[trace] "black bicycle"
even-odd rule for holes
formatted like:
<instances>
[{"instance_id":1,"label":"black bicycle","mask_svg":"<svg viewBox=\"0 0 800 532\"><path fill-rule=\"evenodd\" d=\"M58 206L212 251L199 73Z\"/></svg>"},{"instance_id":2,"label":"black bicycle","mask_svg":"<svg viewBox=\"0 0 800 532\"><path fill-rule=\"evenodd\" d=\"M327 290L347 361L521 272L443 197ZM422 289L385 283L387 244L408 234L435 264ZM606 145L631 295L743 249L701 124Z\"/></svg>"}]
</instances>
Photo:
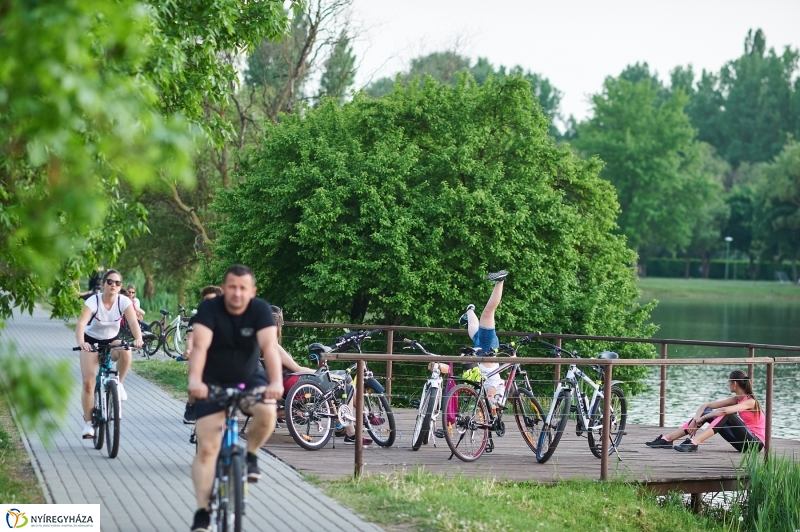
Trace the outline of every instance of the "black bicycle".
<instances>
[{"instance_id":1,"label":"black bicycle","mask_svg":"<svg viewBox=\"0 0 800 532\"><path fill-rule=\"evenodd\" d=\"M357 366L353 364L345 370L330 370L324 359L325 353L346 351L353 348L360 353L362 342L381 330L350 332L337 338L334 345L330 346L314 343L309 346L310 358L320 366L316 374L304 376L291 388L286 396L285 407L287 427L293 439L302 447L308 450L318 450L325 446L335 432L355 423L357 414L350 404L354 391L354 373ZM394 443L396 435L395 419L384 388L373 376L372 372L365 367L364 382L364 426L376 444L387 448Z\"/></svg>"},{"instance_id":2,"label":"black bicycle","mask_svg":"<svg viewBox=\"0 0 800 532\"><path fill-rule=\"evenodd\" d=\"M114 458L118 455L120 436L121 404L118 389L119 379L118 372L112 368L111 349L118 348L129 350L130 346L126 343L115 346L93 344L91 351L98 353L99 364L94 393L94 406L92 410L92 424L94 431L93 442L95 449L101 449L105 440L109 458ZM72 351L80 351L81 347L75 347Z\"/></svg>"}]
</instances>

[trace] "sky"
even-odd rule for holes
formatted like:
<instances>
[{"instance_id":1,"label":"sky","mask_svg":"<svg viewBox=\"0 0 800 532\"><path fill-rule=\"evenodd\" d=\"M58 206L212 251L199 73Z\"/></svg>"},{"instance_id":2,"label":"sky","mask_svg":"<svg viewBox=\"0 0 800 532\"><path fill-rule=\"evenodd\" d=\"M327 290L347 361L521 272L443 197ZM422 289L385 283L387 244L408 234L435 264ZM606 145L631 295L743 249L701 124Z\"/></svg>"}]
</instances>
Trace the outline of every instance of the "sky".
<instances>
[{"instance_id":1,"label":"sky","mask_svg":"<svg viewBox=\"0 0 800 532\"><path fill-rule=\"evenodd\" d=\"M353 47L360 62L356 83L359 88L378 78L407 69L412 57L456 47L461 54L472 58L487 57L494 65L519 66L545 76L563 93L561 109L563 116L573 115L579 120L587 117L591 111L589 95L600 92L605 77L619 74L629 63L646 62L666 81L674 66L691 64L698 75L704 69L718 71L724 63L741 55L746 34L750 28L761 28L765 32L768 46L782 52L786 45L800 49L800 0L677 0L657 2L645 0L553 0L546 2L531 0L354 0L351 17L360 34Z\"/></svg>"}]
</instances>

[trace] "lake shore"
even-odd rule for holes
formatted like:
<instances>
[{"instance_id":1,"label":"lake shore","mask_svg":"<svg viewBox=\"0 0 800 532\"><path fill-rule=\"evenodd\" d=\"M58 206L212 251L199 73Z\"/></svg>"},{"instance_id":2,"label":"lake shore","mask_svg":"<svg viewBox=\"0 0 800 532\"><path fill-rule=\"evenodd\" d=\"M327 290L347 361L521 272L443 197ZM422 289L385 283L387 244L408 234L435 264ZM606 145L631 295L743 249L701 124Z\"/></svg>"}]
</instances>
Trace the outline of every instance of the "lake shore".
<instances>
[{"instance_id":1,"label":"lake shore","mask_svg":"<svg viewBox=\"0 0 800 532\"><path fill-rule=\"evenodd\" d=\"M638 279L637 284L642 293L640 297L640 302L648 302L654 299L662 300L671 299L731 299L756 301L761 300L800 301L800 286L789 283L782 283L771 281L753 281L701 279L665 278L648 277Z\"/></svg>"}]
</instances>

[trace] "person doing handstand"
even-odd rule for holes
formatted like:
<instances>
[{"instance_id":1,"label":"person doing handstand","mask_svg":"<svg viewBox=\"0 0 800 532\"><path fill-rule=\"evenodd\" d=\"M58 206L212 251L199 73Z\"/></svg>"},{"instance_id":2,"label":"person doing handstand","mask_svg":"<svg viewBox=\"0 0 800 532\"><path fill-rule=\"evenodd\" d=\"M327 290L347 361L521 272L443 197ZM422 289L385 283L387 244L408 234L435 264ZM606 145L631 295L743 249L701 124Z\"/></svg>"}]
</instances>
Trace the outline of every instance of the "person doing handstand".
<instances>
[{"instance_id":1,"label":"person doing handstand","mask_svg":"<svg viewBox=\"0 0 800 532\"><path fill-rule=\"evenodd\" d=\"M499 347L499 341L496 333L495 322L495 313L502 299L504 282L508 274L507 270L501 270L497 272L488 274L485 279L495 282L494 288L479 318L475 312L475 305L470 304L459 320L460 325L467 325L467 331L474 344L474 348L480 348L478 356L488 356L492 355L492 350ZM505 384L499 373L487 378L488 374L499 367L499 363L480 363L478 368L484 381L484 387L491 406L496 404L494 395L503 396L505 391Z\"/></svg>"},{"instance_id":2,"label":"person doing handstand","mask_svg":"<svg viewBox=\"0 0 800 532\"><path fill-rule=\"evenodd\" d=\"M729 375L728 385L733 397L700 405L693 418L683 424L681 428L665 436L661 435L653 441L646 442L647 446L655 448L672 448L681 452L697 452L699 444L718 433L740 453L751 446L757 447L758 451L763 450L765 437L765 418L760 404L753 394L752 383L749 377L742 371L736 370ZM690 437L682 443L673 447L673 441L686 435ZM698 435L698 429L706 422L710 425Z\"/></svg>"}]
</instances>

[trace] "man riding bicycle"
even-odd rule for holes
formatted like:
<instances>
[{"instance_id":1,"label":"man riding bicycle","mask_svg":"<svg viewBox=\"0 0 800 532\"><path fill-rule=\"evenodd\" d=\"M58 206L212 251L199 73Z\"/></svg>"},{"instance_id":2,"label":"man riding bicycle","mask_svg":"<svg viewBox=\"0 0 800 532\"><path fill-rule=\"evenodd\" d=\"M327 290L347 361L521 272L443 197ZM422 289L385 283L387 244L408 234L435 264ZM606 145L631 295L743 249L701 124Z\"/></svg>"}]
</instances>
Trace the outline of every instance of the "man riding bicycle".
<instances>
[{"instance_id":1,"label":"man riding bicycle","mask_svg":"<svg viewBox=\"0 0 800 532\"><path fill-rule=\"evenodd\" d=\"M251 417L247 442L247 467L248 481L256 482L260 477L256 454L273 433L276 421L276 400L282 396L283 386L276 325L269 303L256 297L254 272L248 266L236 265L226 271L222 285L222 297L211 298L201 304L194 319L193 334L193 349L189 364L188 391L195 398L196 430L198 449L192 467L192 475L196 494L197 508L191 530L195 532L208 532L210 524L209 501L215 474L215 464L220 450L225 421L224 405L214 402L203 402L209 395L209 384L231 389L243 384L246 389L264 393L265 402L247 406ZM259 357L262 352L269 379L259 365Z\"/></svg>"}]
</instances>

